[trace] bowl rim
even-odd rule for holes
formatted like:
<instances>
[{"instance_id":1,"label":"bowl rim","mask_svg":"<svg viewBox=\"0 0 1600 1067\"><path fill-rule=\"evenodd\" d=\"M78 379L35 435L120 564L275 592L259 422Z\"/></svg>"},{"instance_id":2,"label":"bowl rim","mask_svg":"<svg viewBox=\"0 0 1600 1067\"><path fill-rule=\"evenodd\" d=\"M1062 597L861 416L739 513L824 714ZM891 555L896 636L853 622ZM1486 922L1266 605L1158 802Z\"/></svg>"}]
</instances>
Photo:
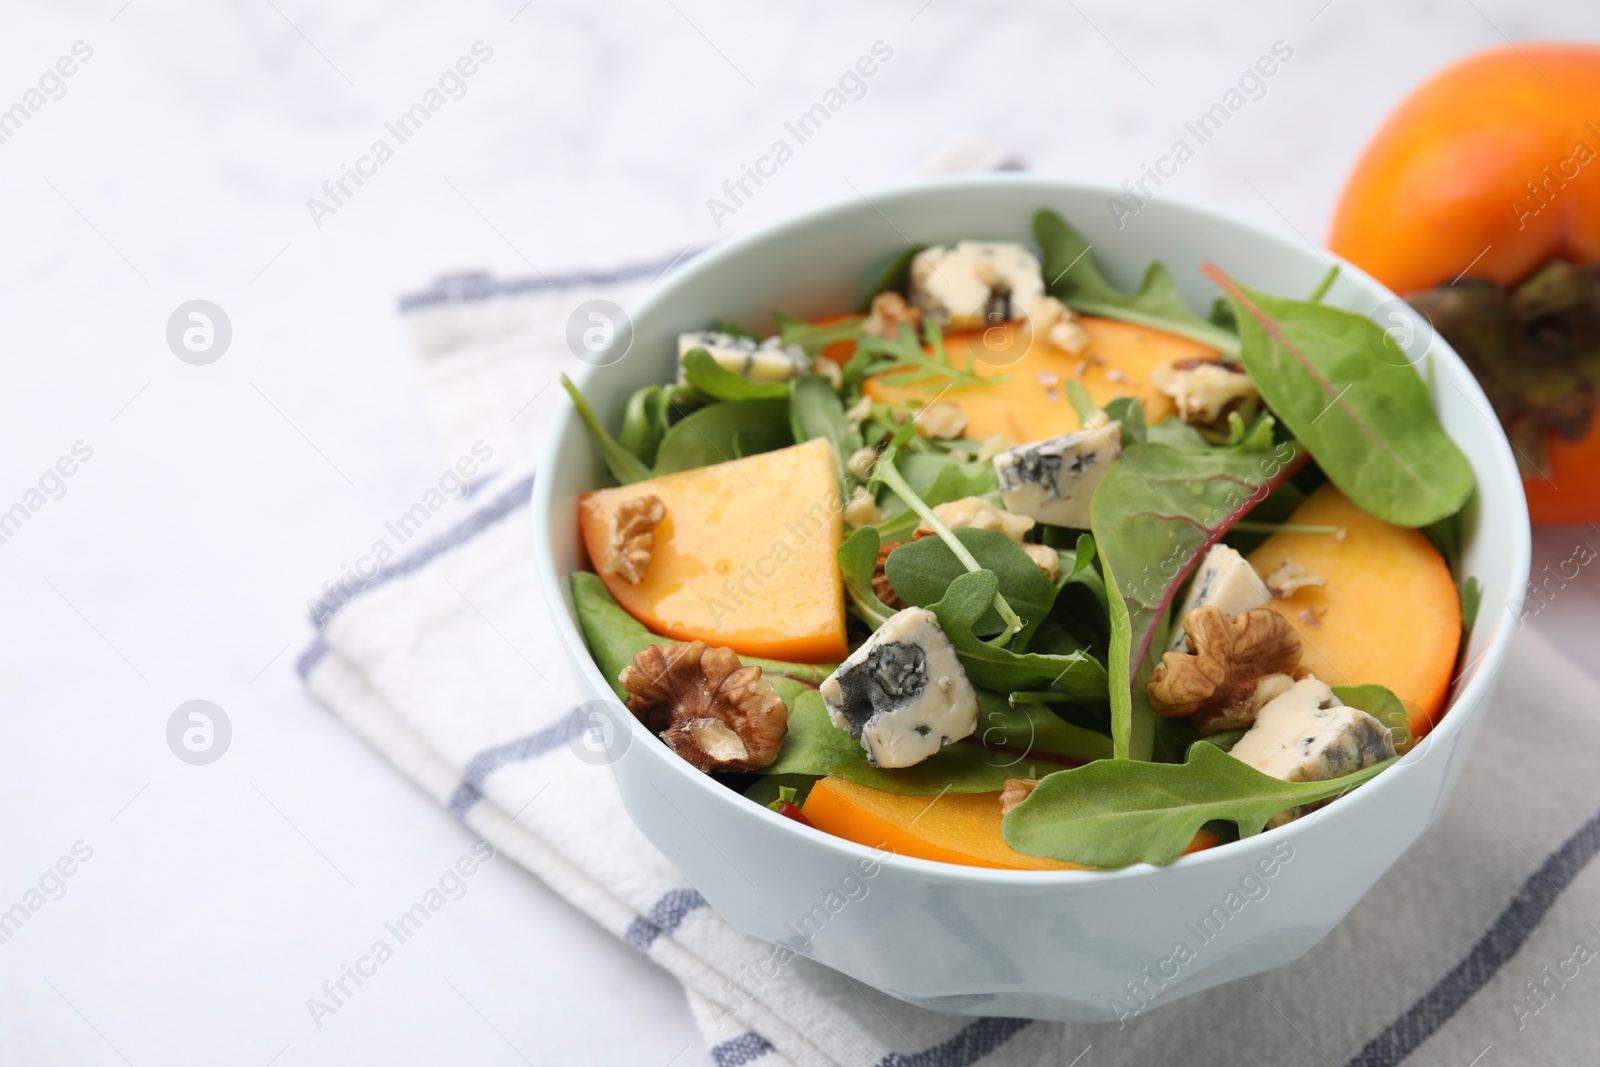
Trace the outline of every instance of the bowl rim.
<instances>
[{"instance_id":1,"label":"bowl rim","mask_svg":"<svg viewBox=\"0 0 1600 1067\"><path fill-rule=\"evenodd\" d=\"M1498 623L1483 650L1456 674L1453 687L1466 672L1473 672L1439 723L1396 764L1337 805L1329 805L1274 830L1183 855L1163 866L1142 861L1119 868L1020 870L972 866L886 852L806 826L766 808L725 787L660 746L642 750L675 766L670 772L738 807L730 809L791 837L795 848L819 847L848 864L868 859L918 875L999 888L1071 888L1112 885L1135 877L1147 879L1165 871L1194 871L1228 862L1271 832L1284 841L1333 814L1338 822L1359 818L1401 784L1396 780L1465 728L1473 717L1483 714L1517 628ZM825 220L857 213L865 206L885 218L880 204L905 198L1008 186L1039 189L1042 196L1065 191L1108 197L1123 195L1119 188L1104 183L1021 172L988 173L921 178L807 208L710 246L653 284L628 313L634 320L671 301L682 284L712 271L752 246L785 238ZM1432 351L1435 362L1447 364L1451 382L1496 430L1492 442L1495 458L1489 470L1474 469L1475 480L1496 472L1507 482L1517 507L1509 521L1511 556L1506 601L1493 612L1480 610L1474 629L1505 610L1513 620L1521 615L1531 563L1531 533L1522 481L1509 444L1480 385L1450 344L1435 334ZM570 612L566 591L569 575L557 572L548 535L552 500L549 480L535 476L531 490L536 562L540 583L567 652L602 692L611 692ZM1297 234L1298 241L1226 209L1204 205L1179 195L1162 195L1162 211L1200 216L1306 254L1318 254L1389 300L1399 296L1354 264ZM577 415L569 398L564 398L546 433L537 469L552 470L559 460L560 442ZM625 726L642 741L656 740L632 715L625 715ZM570 376L580 391L599 368L586 365ZM1485 513L1480 522L1496 521Z\"/></svg>"}]
</instances>

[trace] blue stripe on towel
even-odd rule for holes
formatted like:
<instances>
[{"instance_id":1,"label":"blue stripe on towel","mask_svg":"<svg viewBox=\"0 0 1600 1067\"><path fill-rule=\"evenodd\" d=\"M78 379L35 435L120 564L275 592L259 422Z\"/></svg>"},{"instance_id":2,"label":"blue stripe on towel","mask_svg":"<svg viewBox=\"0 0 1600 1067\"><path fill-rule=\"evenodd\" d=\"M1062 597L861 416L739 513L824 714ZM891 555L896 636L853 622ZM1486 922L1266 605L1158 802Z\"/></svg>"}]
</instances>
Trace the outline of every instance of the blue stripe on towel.
<instances>
[{"instance_id":1,"label":"blue stripe on towel","mask_svg":"<svg viewBox=\"0 0 1600 1067\"><path fill-rule=\"evenodd\" d=\"M481 271L440 277L428 289L402 297L399 303L399 312L406 313L443 304L482 302L503 297L587 287L598 287L643 279L653 279L676 264L687 261L704 250L704 246L698 248L691 246L673 256L602 271L579 271L556 275L502 279Z\"/></svg>"},{"instance_id":2,"label":"blue stripe on towel","mask_svg":"<svg viewBox=\"0 0 1600 1067\"><path fill-rule=\"evenodd\" d=\"M348 592L324 598L317 603L312 620L319 630L347 603L366 592L419 569L440 555L472 539L529 504L535 475L529 475L515 483L486 505L417 550L382 568ZM320 632L297 661L297 670L303 681L328 651Z\"/></svg>"},{"instance_id":3,"label":"blue stripe on towel","mask_svg":"<svg viewBox=\"0 0 1600 1067\"><path fill-rule=\"evenodd\" d=\"M575 722L579 719L581 709L575 708L555 723L533 734L502 744L481 752L469 760L464 770L464 778L448 802L448 810L458 818L463 818L468 810L481 798L483 785L490 775L506 764L537 758L565 744Z\"/></svg>"},{"instance_id":4,"label":"blue stripe on towel","mask_svg":"<svg viewBox=\"0 0 1600 1067\"><path fill-rule=\"evenodd\" d=\"M969 1067L990 1054L1030 1024L1031 1020L997 1017L979 1018L947 1040L926 1050L912 1054L890 1053L878 1061L877 1067Z\"/></svg>"},{"instance_id":5,"label":"blue stripe on towel","mask_svg":"<svg viewBox=\"0 0 1600 1067\"><path fill-rule=\"evenodd\" d=\"M708 904L694 888L672 889L666 893L643 915L635 919L624 934L624 938L627 943L641 952L647 952L657 937L674 932L688 914Z\"/></svg>"},{"instance_id":6,"label":"blue stripe on towel","mask_svg":"<svg viewBox=\"0 0 1600 1067\"><path fill-rule=\"evenodd\" d=\"M1600 814L1596 814L1554 852L1529 878L1467 955L1426 994L1374 1038L1348 1063L1346 1067L1392 1067L1402 1061L1438 1030L1513 957L1545 917L1558 898L1600 850Z\"/></svg>"},{"instance_id":7,"label":"blue stripe on towel","mask_svg":"<svg viewBox=\"0 0 1600 1067\"><path fill-rule=\"evenodd\" d=\"M714 1046L709 1051L715 1067L740 1067L764 1056L773 1051L773 1046L757 1033L747 1032L739 1036Z\"/></svg>"}]
</instances>

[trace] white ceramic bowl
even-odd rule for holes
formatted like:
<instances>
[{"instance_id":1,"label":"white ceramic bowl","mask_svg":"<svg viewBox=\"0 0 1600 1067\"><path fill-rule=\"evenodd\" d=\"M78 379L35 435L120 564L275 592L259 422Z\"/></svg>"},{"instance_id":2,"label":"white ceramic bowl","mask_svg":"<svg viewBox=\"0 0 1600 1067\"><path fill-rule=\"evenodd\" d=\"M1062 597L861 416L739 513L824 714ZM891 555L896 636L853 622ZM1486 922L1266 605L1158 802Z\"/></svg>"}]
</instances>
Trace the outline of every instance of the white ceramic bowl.
<instances>
[{"instance_id":1,"label":"white ceramic bowl","mask_svg":"<svg viewBox=\"0 0 1600 1067\"><path fill-rule=\"evenodd\" d=\"M914 1004L952 1013L1101 1021L1292 962L1328 933L1439 815L1481 723L1519 614L1529 567L1530 540L1525 500L1512 455L1482 392L1458 357L1438 340L1433 355L1435 407L1477 474L1477 494L1469 510L1464 569L1483 584L1482 607L1452 709L1439 726L1395 767L1317 814L1262 835L1181 858L1168 866L1101 871L1013 872L887 856L800 825L728 791L678 758L624 712L630 743L612 766L627 809L638 826L728 922ZM807 317L854 307L870 279L909 242L931 244L964 238L1030 241L1030 217L1041 206L1057 209L1092 242L1095 258L1117 284L1130 288L1154 258L1167 264L1192 307L1207 308L1217 293L1196 269L1209 259L1248 285L1283 296L1310 293L1327 270L1329 258L1294 237L1267 231L1222 213L1162 197L1117 227L1106 206L1116 189L1025 175L987 175L927 182L827 207L717 246L660 283L631 312L635 337L626 358L575 377L600 414L614 426L630 391L674 376L675 334L723 317L768 330L774 308ZM548 604L589 697L612 698L574 623L567 576L584 562L574 519L576 494L606 483L598 456L569 404L556 418L532 495L538 565ZM1367 314L1395 296L1348 263L1329 301ZM750 974L769 980L786 956L750 960Z\"/></svg>"}]
</instances>

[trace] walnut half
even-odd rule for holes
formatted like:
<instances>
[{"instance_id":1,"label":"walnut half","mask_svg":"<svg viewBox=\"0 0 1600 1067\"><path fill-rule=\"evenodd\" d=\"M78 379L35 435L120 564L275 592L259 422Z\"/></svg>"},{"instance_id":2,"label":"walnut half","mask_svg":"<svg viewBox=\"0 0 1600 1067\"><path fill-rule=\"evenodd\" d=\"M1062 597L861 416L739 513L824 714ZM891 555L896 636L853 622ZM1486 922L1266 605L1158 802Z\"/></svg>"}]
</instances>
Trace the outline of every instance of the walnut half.
<instances>
[{"instance_id":1,"label":"walnut half","mask_svg":"<svg viewBox=\"0 0 1600 1067\"><path fill-rule=\"evenodd\" d=\"M702 771L749 771L770 765L777 757L786 732L788 708L756 665L744 665L734 651L698 642L648 646L620 673L619 680L630 696L627 708L681 757Z\"/></svg>"},{"instance_id":2,"label":"walnut half","mask_svg":"<svg viewBox=\"0 0 1600 1067\"><path fill-rule=\"evenodd\" d=\"M898 292L887 291L876 295L871 302L870 313L861 325L862 335L896 340L900 339L900 328L902 324L909 326L915 334L921 328L922 310L910 305Z\"/></svg>"},{"instance_id":3,"label":"walnut half","mask_svg":"<svg viewBox=\"0 0 1600 1067\"><path fill-rule=\"evenodd\" d=\"M1204 357L1193 357L1160 364L1150 374L1150 383L1174 400L1181 421L1194 426L1226 428L1229 413L1236 411L1248 423L1260 409L1260 396L1247 373L1239 366Z\"/></svg>"},{"instance_id":4,"label":"walnut half","mask_svg":"<svg viewBox=\"0 0 1600 1067\"><path fill-rule=\"evenodd\" d=\"M1007 814L1030 796L1040 783L1038 779L1008 779L1004 781L999 800L1003 815Z\"/></svg>"},{"instance_id":5,"label":"walnut half","mask_svg":"<svg viewBox=\"0 0 1600 1067\"><path fill-rule=\"evenodd\" d=\"M651 560L654 546L654 530L666 516L665 504L656 496L652 494L623 501L611 515L608 555L601 565L602 572L618 575L631 584L637 585L642 580Z\"/></svg>"},{"instance_id":6,"label":"walnut half","mask_svg":"<svg viewBox=\"0 0 1600 1067\"><path fill-rule=\"evenodd\" d=\"M1203 734L1250 725L1263 701L1257 695L1270 699L1300 664L1301 646L1298 634L1286 619L1268 607L1240 613L1230 620L1217 606L1205 605L1189 612L1183 623L1192 653L1168 651L1149 679L1145 688L1153 710L1165 717L1187 716Z\"/></svg>"},{"instance_id":7,"label":"walnut half","mask_svg":"<svg viewBox=\"0 0 1600 1067\"><path fill-rule=\"evenodd\" d=\"M883 604L897 611L904 609L907 605L900 599L886 575L886 561L890 553L905 542L892 541L880 545L874 572L871 580L873 592Z\"/></svg>"}]
</instances>

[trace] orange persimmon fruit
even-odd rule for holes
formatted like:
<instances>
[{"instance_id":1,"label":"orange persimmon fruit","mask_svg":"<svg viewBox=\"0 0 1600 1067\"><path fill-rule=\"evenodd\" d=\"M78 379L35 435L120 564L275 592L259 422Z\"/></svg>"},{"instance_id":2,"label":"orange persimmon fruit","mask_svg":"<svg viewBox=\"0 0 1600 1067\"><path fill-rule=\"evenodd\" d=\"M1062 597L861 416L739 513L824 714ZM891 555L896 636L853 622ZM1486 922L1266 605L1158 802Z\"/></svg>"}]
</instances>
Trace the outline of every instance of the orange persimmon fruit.
<instances>
[{"instance_id":1,"label":"orange persimmon fruit","mask_svg":"<svg viewBox=\"0 0 1600 1067\"><path fill-rule=\"evenodd\" d=\"M1313 492L1286 521L1292 525L1340 527L1344 534L1278 532L1247 557L1256 571L1272 586L1274 571L1288 562L1327 582L1324 587L1308 586L1271 603L1299 633L1302 641L1302 666L1331 686L1383 684L1406 706L1412 737L1423 738L1442 714L1461 640L1461 612L1458 594L1444 559L1421 531L1394 526L1361 510L1328 482Z\"/></svg>"},{"instance_id":2,"label":"orange persimmon fruit","mask_svg":"<svg viewBox=\"0 0 1600 1067\"><path fill-rule=\"evenodd\" d=\"M1532 42L1477 53L1432 76L1399 105L1372 139L1348 179L1332 222L1328 246L1425 310L1482 381L1518 451L1534 522L1600 521L1600 477L1593 472L1600 446L1600 423L1591 401L1600 365L1595 274L1584 274L1562 294L1557 276L1529 289L1552 264L1584 269L1600 263L1600 45ZM1439 319L1439 310L1454 311L1454 326Z\"/></svg>"},{"instance_id":3,"label":"orange persimmon fruit","mask_svg":"<svg viewBox=\"0 0 1600 1067\"><path fill-rule=\"evenodd\" d=\"M966 367L970 355L974 373L985 379L1004 375L1007 380L993 385L953 387L938 396L939 402L957 404L969 420L963 436L978 441L995 434L1016 445L1076 431L1081 423L1059 385L1068 379L1080 382L1100 407L1119 397L1136 397L1145 409L1147 422L1159 421L1176 410L1170 398L1150 384L1151 371L1164 362L1193 358L1218 359L1216 351L1198 342L1162 330L1104 318L1080 316L1075 319L1090 334L1089 346L1077 357L1038 339L1032 339L1020 322L945 335L944 344L948 358L956 367ZM924 386L891 384L895 371L869 378L865 391L880 403L928 402L934 398Z\"/></svg>"},{"instance_id":4,"label":"orange persimmon fruit","mask_svg":"<svg viewBox=\"0 0 1600 1067\"><path fill-rule=\"evenodd\" d=\"M743 654L799 662L834 662L848 655L842 576L835 559L842 533L838 462L831 444L820 438L778 450L579 496L579 529L595 571L621 606L655 633L683 641L699 640ZM665 504L665 517L655 529L652 557L637 585L605 568L611 552L612 518L622 503L653 494Z\"/></svg>"},{"instance_id":5,"label":"orange persimmon fruit","mask_svg":"<svg viewBox=\"0 0 1600 1067\"><path fill-rule=\"evenodd\" d=\"M935 796L897 795L832 776L815 783L800 811L815 828L855 842L901 855L973 866L1006 869L1043 870L1085 869L1075 865L1017 853L1004 841L1001 831L1002 811L999 792L962 794L946 793ZM1201 831L1187 852L1213 846L1218 839L1208 831Z\"/></svg>"}]
</instances>

